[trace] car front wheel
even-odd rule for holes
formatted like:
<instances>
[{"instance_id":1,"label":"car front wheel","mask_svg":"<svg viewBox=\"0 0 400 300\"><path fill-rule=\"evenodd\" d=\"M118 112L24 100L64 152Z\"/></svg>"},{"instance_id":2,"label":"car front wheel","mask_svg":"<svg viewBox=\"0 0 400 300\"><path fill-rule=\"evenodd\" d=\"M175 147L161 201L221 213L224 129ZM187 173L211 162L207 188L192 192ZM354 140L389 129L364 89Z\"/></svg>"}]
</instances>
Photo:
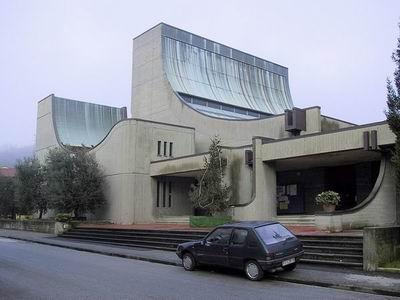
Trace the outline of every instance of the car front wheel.
<instances>
[{"instance_id":1,"label":"car front wheel","mask_svg":"<svg viewBox=\"0 0 400 300\"><path fill-rule=\"evenodd\" d=\"M252 260L246 262L244 271L248 279L253 281L257 281L262 279L264 275L264 272L260 266L256 261Z\"/></svg>"},{"instance_id":2,"label":"car front wheel","mask_svg":"<svg viewBox=\"0 0 400 300\"><path fill-rule=\"evenodd\" d=\"M195 260L192 254L188 253L184 253L182 257L182 264L185 270L189 271L193 271L194 270L196 265Z\"/></svg>"}]
</instances>

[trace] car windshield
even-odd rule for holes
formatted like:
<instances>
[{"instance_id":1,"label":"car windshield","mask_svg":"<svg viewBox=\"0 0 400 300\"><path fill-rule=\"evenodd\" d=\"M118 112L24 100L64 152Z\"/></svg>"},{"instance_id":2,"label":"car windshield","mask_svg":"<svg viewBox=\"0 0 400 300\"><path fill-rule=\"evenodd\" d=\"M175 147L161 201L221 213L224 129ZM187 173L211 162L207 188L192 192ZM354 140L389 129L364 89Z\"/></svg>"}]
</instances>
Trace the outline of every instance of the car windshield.
<instances>
[{"instance_id":1,"label":"car windshield","mask_svg":"<svg viewBox=\"0 0 400 300\"><path fill-rule=\"evenodd\" d=\"M288 230L283 226L280 224L270 224L272 225L267 225L259 227L255 229L258 234L263 241L266 245L269 245L281 242L289 239L294 238L294 235Z\"/></svg>"}]
</instances>

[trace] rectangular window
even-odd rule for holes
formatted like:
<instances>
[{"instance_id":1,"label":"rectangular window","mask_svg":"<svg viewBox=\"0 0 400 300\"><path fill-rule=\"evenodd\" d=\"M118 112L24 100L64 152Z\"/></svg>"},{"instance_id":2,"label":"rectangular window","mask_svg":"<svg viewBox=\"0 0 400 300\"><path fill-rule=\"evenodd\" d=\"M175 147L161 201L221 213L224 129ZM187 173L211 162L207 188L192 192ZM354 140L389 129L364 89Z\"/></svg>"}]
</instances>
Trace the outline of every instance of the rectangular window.
<instances>
[{"instance_id":1,"label":"rectangular window","mask_svg":"<svg viewBox=\"0 0 400 300\"><path fill-rule=\"evenodd\" d=\"M160 156L161 156L161 141L158 141L157 155Z\"/></svg>"},{"instance_id":2,"label":"rectangular window","mask_svg":"<svg viewBox=\"0 0 400 300\"><path fill-rule=\"evenodd\" d=\"M163 199L162 198L163 202L163 207L166 207L166 182L163 182L163 193L162 197Z\"/></svg>"},{"instance_id":3,"label":"rectangular window","mask_svg":"<svg viewBox=\"0 0 400 300\"><path fill-rule=\"evenodd\" d=\"M172 157L173 155L173 144L171 141L169 144L169 156Z\"/></svg>"},{"instance_id":4,"label":"rectangular window","mask_svg":"<svg viewBox=\"0 0 400 300\"><path fill-rule=\"evenodd\" d=\"M160 207L160 183L161 182L157 181L157 194L156 198L157 202L156 203L156 207Z\"/></svg>"},{"instance_id":5,"label":"rectangular window","mask_svg":"<svg viewBox=\"0 0 400 300\"><path fill-rule=\"evenodd\" d=\"M164 156L167 156L167 142L164 142L164 150L163 148L164 152Z\"/></svg>"},{"instance_id":6,"label":"rectangular window","mask_svg":"<svg viewBox=\"0 0 400 300\"><path fill-rule=\"evenodd\" d=\"M172 205L172 182L169 182L169 188L168 203L168 207L171 207Z\"/></svg>"}]
</instances>

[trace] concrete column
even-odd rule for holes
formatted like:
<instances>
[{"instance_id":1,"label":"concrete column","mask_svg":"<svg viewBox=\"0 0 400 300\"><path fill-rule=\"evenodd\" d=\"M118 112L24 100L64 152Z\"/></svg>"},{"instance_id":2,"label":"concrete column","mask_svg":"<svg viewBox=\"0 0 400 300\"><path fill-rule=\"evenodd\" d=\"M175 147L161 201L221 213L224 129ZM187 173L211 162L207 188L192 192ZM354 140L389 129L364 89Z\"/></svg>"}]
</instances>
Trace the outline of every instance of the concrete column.
<instances>
[{"instance_id":1,"label":"concrete column","mask_svg":"<svg viewBox=\"0 0 400 300\"><path fill-rule=\"evenodd\" d=\"M235 209L234 216L235 220L274 220L276 217L276 174L275 167L270 163L264 163L262 157L262 139L258 138L253 140L253 151L254 155L253 162L253 194L252 199L249 204L243 207L239 207Z\"/></svg>"}]
</instances>

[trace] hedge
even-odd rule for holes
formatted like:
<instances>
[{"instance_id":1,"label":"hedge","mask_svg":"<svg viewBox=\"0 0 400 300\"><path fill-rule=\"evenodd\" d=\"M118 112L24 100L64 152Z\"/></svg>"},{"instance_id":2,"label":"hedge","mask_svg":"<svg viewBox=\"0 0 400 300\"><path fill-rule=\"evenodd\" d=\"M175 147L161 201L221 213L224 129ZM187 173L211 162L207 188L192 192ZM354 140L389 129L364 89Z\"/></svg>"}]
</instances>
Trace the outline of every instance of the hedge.
<instances>
[{"instance_id":1,"label":"hedge","mask_svg":"<svg viewBox=\"0 0 400 300\"><path fill-rule=\"evenodd\" d=\"M190 216L190 226L193 227L213 227L231 222L233 217L229 216Z\"/></svg>"}]
</instances>

